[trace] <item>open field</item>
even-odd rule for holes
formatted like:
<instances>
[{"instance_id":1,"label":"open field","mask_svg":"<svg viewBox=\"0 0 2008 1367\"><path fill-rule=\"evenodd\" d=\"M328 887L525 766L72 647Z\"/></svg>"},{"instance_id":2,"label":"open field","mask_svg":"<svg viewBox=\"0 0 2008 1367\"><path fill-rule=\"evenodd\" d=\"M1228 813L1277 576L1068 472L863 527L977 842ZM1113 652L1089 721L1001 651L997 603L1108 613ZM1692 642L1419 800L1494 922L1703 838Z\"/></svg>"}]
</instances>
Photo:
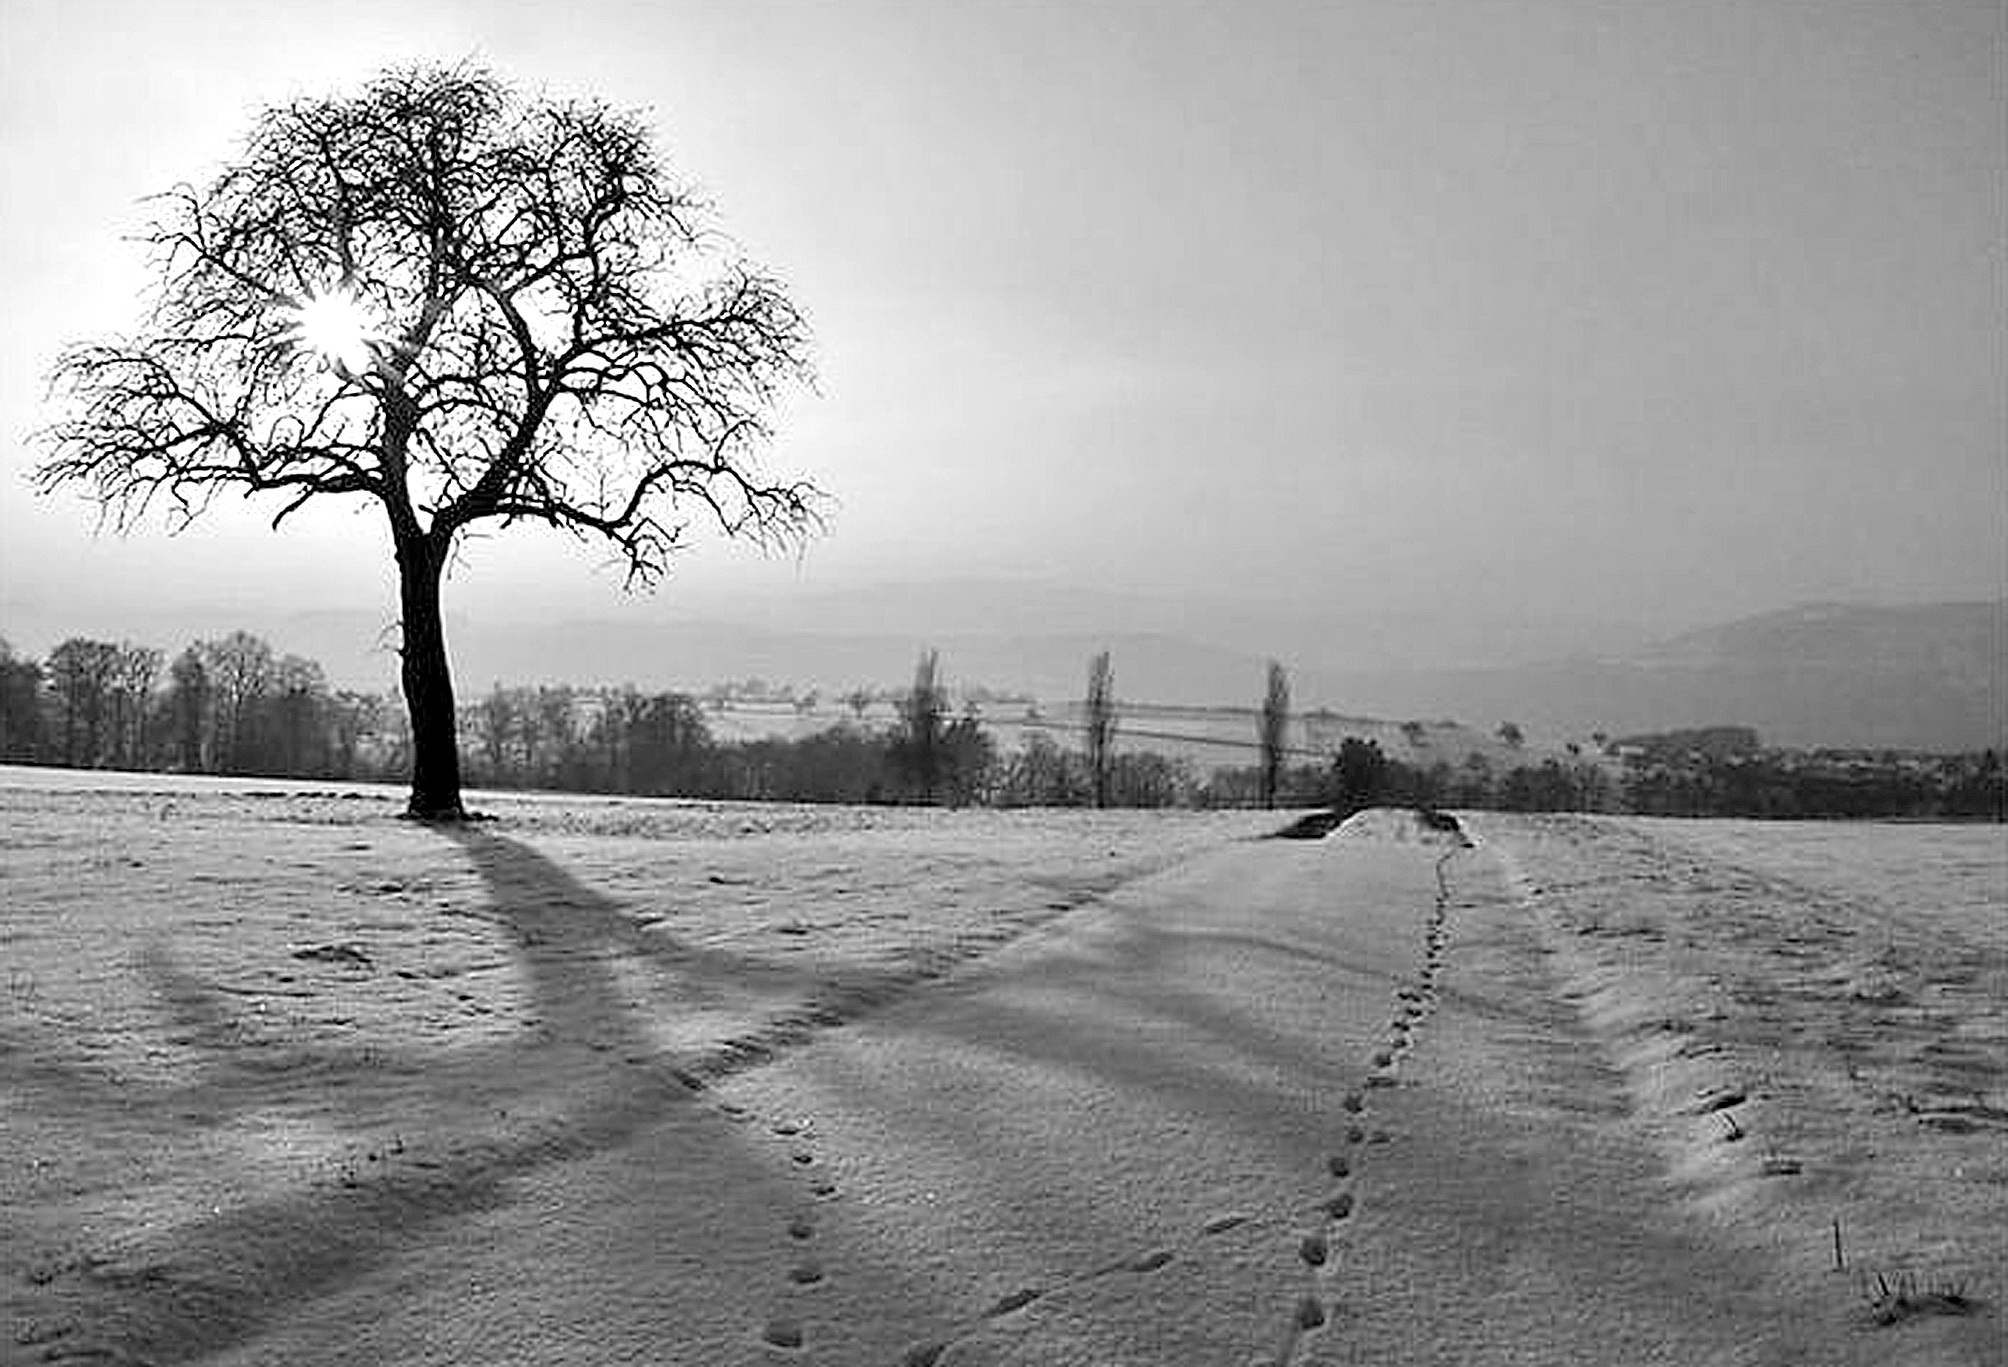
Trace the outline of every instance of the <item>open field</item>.
<instances>
[{"instance_id":1,"label":"open field","mask_svg":"<svg viewBox=\"0 0 2008 1367\"><path fill-rule=\"evenodd\" d=\"M1854 1266L1964 1283L1999 1304L2008 1255L2008 845L2001 826L1486 816L1471 823L1494 836L1564 994L1628 1081L1638 1109L1688 1193L1720 1216L1808 1250L1836 1217Z\"/></svg>"},{"instance_id":2,"label":"open field","mask_svg":"<svg viewBox=\"0 0 2008 1367\"><path fill-rule=\"evenodd\" d=\"M1493 733L1449 720L1403 722L1396 720L1314 711L1292 713L1283 742L1296 762L1326 759L1349 737L1377 742L1389 756L1425 769L1441 761L1455 767L1475 753L1501 768L1567 756L1565 737L1537 737L1522 746L1508 746ZM1253 707L1180 705L1127 701L1119 704L1114 746L1120 752L1153 752L1190 763L1198 770L1255 764L1259 758L1259 710ZM877 701L860 714L832 702L799 709L788 704L739 701L720 707L708 705L703 716L713 738L726 743L774 739L797 740L843 724L889 729L899 721L896 706ZM1035 734L1064 747L1078 747L1085 723L1080 700L1051 700L1033 704L992 703L977 713L994 741L1006 754L1022 749Z\"/></svg>"},{"instance_id":3,"label":"open field","mask_svg":"<svg viewBox=\"0 0 2008 1367\"><path fill-rule=\"evenodd\" d=\"M0 1093L0 1207L10 1212L0 1271L7 1326L0 1353L62 1356L78 1337L173 1361L250 1328L227 1326L261 1300L307 1294L385 1246L386 1201L458 1209L492 1198L497 1180L615 1142L652 1120L688 1080L727 1074L1005 942L1129 878L1277 824L1267 815L989 813L476 795L497 822L460 835L398 821L399 794L360 786L10 770L0 784L0 926Z\"/></svg>"},{"instance_id":4,"label":"open field","mask_svg":"<svg viewBox=\"0 0 2008 1367\"><path fill-rule=\"evenodd\" d=\"M900 1362L901 1344L934 1345L933 1362L1583 1362L1576 1344L1689 1331L1747 1350L1667 1348L1667 1362L2000 1362L2008 1192L2008 861L1997 827L1775 825L1473 815L1476 850L1428 846L1405 817L1368 813L1323 843L1248 841L1282 823L1269 813L943 812L480 795L495 820L457 833L402 823L387 789L0 771L0 1085L0 1362ZM1277 1176L1336 1132L1365 1142L1339 1198ZM1446 1208L1478 1140L1512 1133L1510 1175ZM813 1234L820 1257L764 1270ZM1299 1228L1306 1199L1344 1223ZM1612 1303L1575 1268L1627 1289ZM1469 1264L1482 1245L1507 1273Z\"/></svg>"}]
</instances>

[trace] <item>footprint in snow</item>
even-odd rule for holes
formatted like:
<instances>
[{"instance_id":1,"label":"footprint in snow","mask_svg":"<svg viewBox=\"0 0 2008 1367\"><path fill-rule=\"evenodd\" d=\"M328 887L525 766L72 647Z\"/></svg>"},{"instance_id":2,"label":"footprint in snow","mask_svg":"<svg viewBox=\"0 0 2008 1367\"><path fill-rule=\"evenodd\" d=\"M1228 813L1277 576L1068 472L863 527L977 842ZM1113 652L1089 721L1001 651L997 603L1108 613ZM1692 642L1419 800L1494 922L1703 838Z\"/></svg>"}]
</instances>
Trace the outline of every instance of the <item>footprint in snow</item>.
<instances>
[{"instance_id":1,"label":"footprint in snow","mask_svg":"<svg viewBox=\"0 0 2008 1367\"><path fill-rule=\"evenodd\" d=\"M984 1313L984 1318L998 1318L1021 1309L1046 1294L1044 1288L1024 1287L1006 1294L993 1303Z\"/></svg>"}]
</instances>

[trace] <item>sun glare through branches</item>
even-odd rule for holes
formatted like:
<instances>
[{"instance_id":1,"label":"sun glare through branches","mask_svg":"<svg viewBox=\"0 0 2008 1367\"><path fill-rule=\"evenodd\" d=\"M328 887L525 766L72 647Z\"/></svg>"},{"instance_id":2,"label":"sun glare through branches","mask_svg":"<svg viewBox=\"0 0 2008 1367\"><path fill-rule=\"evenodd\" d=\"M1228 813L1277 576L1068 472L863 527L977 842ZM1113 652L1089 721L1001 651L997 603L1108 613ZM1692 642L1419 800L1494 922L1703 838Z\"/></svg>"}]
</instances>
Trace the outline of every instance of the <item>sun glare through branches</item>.
<instances>
[{"instance_id":1,"label":"sun glare through branches","mask_svg":"<svg viewBox=\"0 0 2008 1367\"><path fill-rule=\"evenodd\" d=\"M345 291L338 289L321 294L309 296L295 308L291 335L296 344L316 353L347 372L366 373L373 364L372 344L377 341L377 331L368 313L359 300Z\"/></svg>"}]
</instances>

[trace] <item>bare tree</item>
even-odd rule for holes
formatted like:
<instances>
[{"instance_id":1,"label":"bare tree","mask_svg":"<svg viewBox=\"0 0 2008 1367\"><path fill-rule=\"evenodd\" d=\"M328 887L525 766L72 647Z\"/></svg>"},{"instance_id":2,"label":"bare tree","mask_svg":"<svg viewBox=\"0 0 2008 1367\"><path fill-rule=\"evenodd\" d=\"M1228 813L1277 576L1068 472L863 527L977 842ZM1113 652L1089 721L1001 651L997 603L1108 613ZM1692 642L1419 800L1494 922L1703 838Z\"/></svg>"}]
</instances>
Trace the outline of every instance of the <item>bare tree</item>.
<instances>
[{"instance_id":1,"label":"bare tree","mask_svg":"<svg viewBox=\"0 0 2008 1367\"><path fill-rule=\"evenodd\" d=\"M118 678L119 648L112 643L71 637L58 644L50 653L47 669L50 688L56 702L60 726L62 763L70 767L92 768L102 766L109 756L113 720L113 692Z\"/></svg>"},{"instance_id":2,"label":"bare tree","mask_svg":"<svg viewBox=\"0 0 2008 1367\"><path fill-rule=\"evenodd\" d=\"M331 691L320 663L289 653L274 664L271 703L274 716L260 759L266 767L286 775L299 776L324 772L327 766L327 715Z\"/></svg>"},{"instance_id":3,"label":"bare tree","mask_svg":"<svg viewBox=\"0 0 2008 1367\"><path fill-rule=\"evenodd\" d=\"M43 670L39 663L29 658L17 656L7 641L0 637L0 763L43 758L44 730L41 702Z\"/></svg>"},{"instance_id":4,"label":"bare tree","mask_svg":"<svg viewBox=\"0 0 2008 1367\"><path fill-rule=\"evenodd\" d=\"M189 774L207 772L214 760L207 743L209 736L208 720L213 704L213 691L203 651L199 645L190 645L173 661L169 671L168 714L173 736L173 752L178 769Z\"/></svg>"},{"instance_id":5,"label":"bare tree","mask_svg":"<svg viewBox=\"0 0 2008 1367\"><path fill-rule=\"evenodd\" d=\"M386 700L376 694L341 689L330 700L330 736L331 758L335 776L342 778L360 777L359 764L362 759L365 739L376 735L382 728L381 717L386 708Z\"/></svg>"},{"instance_id":6,"label":"bare tree","mask_svg":"<svg viewBox=\"0 0 2008 1367\"><path fill-rule=\"evenodd\" d=\"M112 693L113 731L112 763L118 767L140 769L148 767L152 761L149 722L163 659L160 650L122 641L118 647L113 673Z\"/></svg>"},{"instance_id":7,"label":"bare tree","mask_svg":"<svg viewBox=\"0 0 2008 1367\"><path fill-rule=\"evenodd\" d=\"M1085 742L1094 806L1102 808L1109 804L1112 747L1116 725L1113 669L1109 652L1105 650L1096 654L1090 662L1084 721Z\"/></svg>"},{"instance_id":8,"label":"bare tree","mask_svg":"<svg viewBox=\"0 0 2008 1367\"><path fill-rule=\"evenodd\" d=\"M42 434L41 486L84 485L122 529L157 506L181 526L226 491L283 499L273 526L316 497L356 495L381 505L400 578L402 686L412 731L411 815L446 819L462 816L454 697L439 605L442 578L461 535L478 522L541 524L614 547L632 585L658 580L695 516L762 545L796 544L817 527L818 493L807 483L764 476L755 462L775 400L809 372L807 326L775 279L723 253L700 199L668 176L641 117L594 103L525 98L482 69L422 66L385 72L355 95L301 100L260 113L239 156L210 184L170 189L146 232L159 289L136 334L67 348L53 370L61 414Z\"/></svg>"},{"instance_id":9,"label":"bare tree","mask_svg":"<svg viewBox=\"0 0 2008 1367\"><path fill-rule=\"evenodd\" d=\"M932 649L924 651L917 661L913 682L901 705L900 727L895 741L895 754L899 765L922 800L932 804L940 792L944 763L944 735L948 696L939 676L938 653Z\"/></svg>"},{"instance_id":10,"label":"bare tree","mask_svg":"<svg viewBox=\"0 0 2008 1367\"><path fill-rule=\"evenodd\" d=\"M486 783L493 785L508 783L508 764L510 744L517 727L517 690L504 690L498 680L489 693L475 708L475 725L480 754L484 762Z\"/></svg>"},{"instance_id":11,"label":"bare tree","mask_svg":"<svg viewBox=\"0 0 2008 1367\"><path fill-rule=\"evenodd\" d=\"M198 643L209 687L211 742L209 749L213 763L225 773L247 773L260 766L256 732L257 718L277 682L276 663L271 646L261 638L240 630L220 639Z\"/></svg>"},{"instance_id":12,"label":"bare tree","mask_svg":"<svg viewBox=\"0 0 2008 1367\"><path fill-rule=\"evenodd\" d=\"M1261 798L1265 808L1274 808L1283 765L1290 706L1290 693L1287 672L1279 662L1272 660L1268 663L1265 699L1260 717L1259 738L1261 753Z\"/></svg>"}]
</instances>

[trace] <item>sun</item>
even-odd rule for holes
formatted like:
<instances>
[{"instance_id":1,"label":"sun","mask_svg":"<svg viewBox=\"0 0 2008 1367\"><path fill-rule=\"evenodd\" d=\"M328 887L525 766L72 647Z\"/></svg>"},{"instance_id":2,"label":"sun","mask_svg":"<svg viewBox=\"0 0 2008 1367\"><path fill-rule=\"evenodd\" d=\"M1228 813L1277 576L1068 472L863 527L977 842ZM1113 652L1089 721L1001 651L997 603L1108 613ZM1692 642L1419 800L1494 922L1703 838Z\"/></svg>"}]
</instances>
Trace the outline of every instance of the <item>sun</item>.
<instances>
[{"instance_id":1,"label":"sun","mask_svg":"<svg viewBox=\"0 0 2008 1367\"><path fill-rule=\"evenodd\" d=\"M296 344L319 354L345 371L362 374L371 369L373 362L372 344L377 341L377 329L361 301L345 291L338 289L322 294L309 296L295 308L291 334Z\"/></svg>"}]
</instances>

